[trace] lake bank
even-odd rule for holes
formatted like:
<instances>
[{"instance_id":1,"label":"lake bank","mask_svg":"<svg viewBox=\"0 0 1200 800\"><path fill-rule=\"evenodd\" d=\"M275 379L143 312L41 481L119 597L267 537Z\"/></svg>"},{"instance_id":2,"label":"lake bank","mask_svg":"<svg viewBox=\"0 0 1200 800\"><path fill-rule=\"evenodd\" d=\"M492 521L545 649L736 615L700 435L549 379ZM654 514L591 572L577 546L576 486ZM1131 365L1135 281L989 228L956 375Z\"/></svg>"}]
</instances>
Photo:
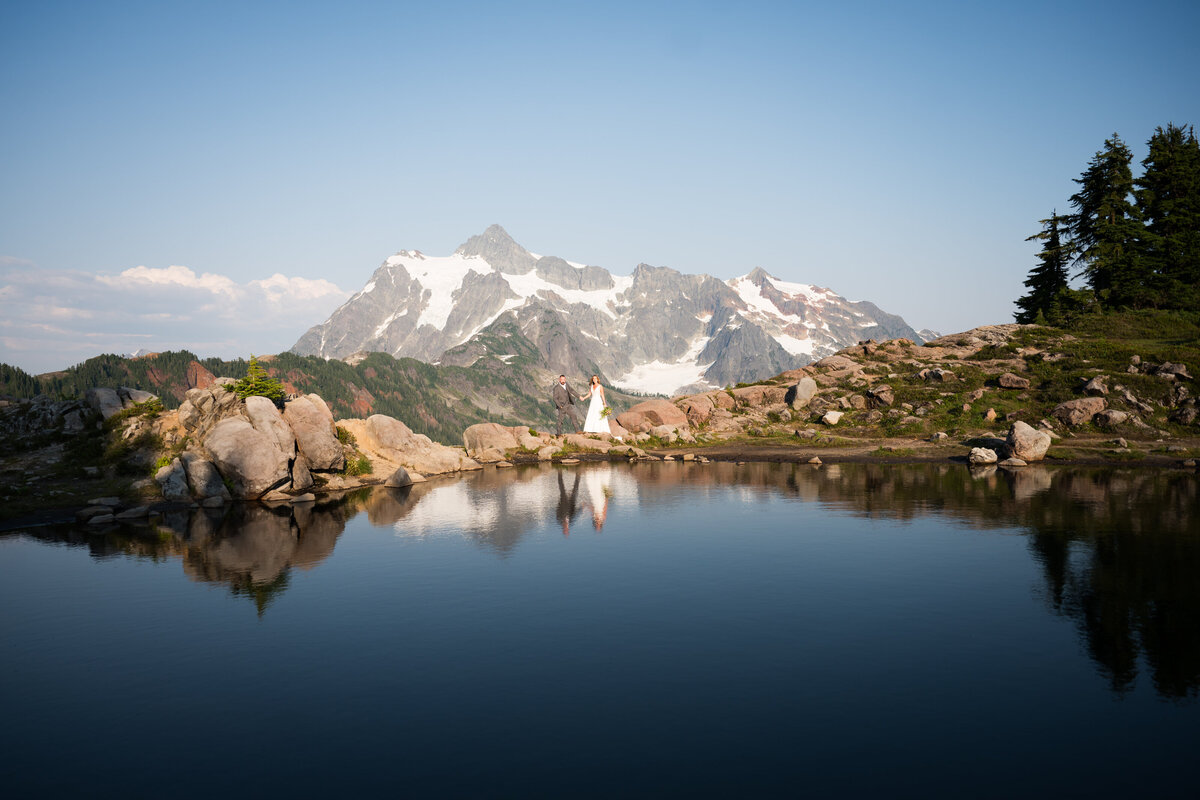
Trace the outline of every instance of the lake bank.
<instances>
[{"instance_id":1,"label":"lake bank","mask_svg":"<svg viewBox=\"0 0 1200 800\"><path fill-rule=\"evenodd\" d=\"M648 458L681 461L686 454L716 462L777 463L806 463L816 457L824 464L945 464L969 468L967 458L974 439L963 442L933 442L893 437L867 439L839 439L824 446L748 439L701 446L693 445L647 449ZM37 471L48 462L44 451L32 451L19 456L0 459L0 474L15 474L22 469L33 476L33 482L18 487L18 493L9 495L0 511L0 532L24 527L76 522L76 513L89 508L88 501L106 497L118 498L122 508L147 507L149 516L193 507L193 503L157 499L147 485L118 476L82 478ZM1024 467L1003 467L1007 469L1037 469L1043 467L1114 467L1197 472L1196 458L1200 453L1200 437L1161 442L1131 441L1126 448L1116 447L1110 437L1080 437L1052 446L1044 461ZM366 475L340 478L336 487L310 489L316 497L331 497L360 488L382 485L387 476ZM570 452L566 463L627 462L628 455L592 452ZM535 454L515 454L508 463L523 465L546 463L563 465L563 457L541 462ZM454 479L458 472L429 478ZM498 469L492 463L486 469Z\"/></svg>"}]
</instances>

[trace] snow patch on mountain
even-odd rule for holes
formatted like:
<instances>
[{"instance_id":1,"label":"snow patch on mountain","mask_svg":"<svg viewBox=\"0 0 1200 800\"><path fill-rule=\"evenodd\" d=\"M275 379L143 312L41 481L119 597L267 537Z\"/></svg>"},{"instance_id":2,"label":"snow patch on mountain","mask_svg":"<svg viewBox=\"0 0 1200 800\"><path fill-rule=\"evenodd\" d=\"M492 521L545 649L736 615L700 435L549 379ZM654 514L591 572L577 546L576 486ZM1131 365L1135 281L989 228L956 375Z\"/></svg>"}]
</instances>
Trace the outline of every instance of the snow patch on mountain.
<instances>
[{"instance_id":1,"label":"snow patch on mountain","mask_svg":"<svg viewBox=\"0 0 1200 800\"><path fill-rule=\"evenodd\" d=\"M612 380L615 387L642 393L671 395L680 387L698 384L713 386L704 377L705 372L712 364L698 364L697 359L712 337L700 337L693 342L685 354L674 362L665 362L657 360L639 365L625 374Z\"/></svg>"},{"instance_id":2,"label":"snow patch on mountain","mask_svg":"<svg viewBox=\"0 0 1200 800\"><path fill-rule=\"evenodd\" d=\"M787 352L792 355L806 355L811 356L814 351L814 341L810 338L801 339L787 334L781 334L774 337Z\"/></svg>"},{"instance_id":3,"label":"snow patch on mountain","mask_svg":"<svg viewBox=\"0 0 1200 800\"><path fill-rule=\"evenodd\" d=\"M523 275L505 275L504 279L517 294L526 298L535 297L545 297L549 294L557 295L570 304L582 304L594 308L612 319L617 319L616 308L619 304L622 295L631 288L633 281L631 276L612 276L614 287L610 289L600 290L569 289L546 280L534 272L530 272Z\"/></svg>"}]
</instances>

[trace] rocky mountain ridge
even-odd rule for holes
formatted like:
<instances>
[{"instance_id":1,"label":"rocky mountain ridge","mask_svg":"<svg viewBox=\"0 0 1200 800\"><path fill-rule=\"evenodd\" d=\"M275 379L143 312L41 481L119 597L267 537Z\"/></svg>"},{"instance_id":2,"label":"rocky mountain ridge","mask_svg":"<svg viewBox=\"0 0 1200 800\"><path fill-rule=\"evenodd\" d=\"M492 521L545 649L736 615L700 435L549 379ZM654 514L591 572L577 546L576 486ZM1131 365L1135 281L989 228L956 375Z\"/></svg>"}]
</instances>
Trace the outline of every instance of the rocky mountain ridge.
<instances>
[{"instance_id":1,"label":"rocky mountain ridge","mask_svg":"<svg viewBox=\"0 0 1200 800\"><path fill-rule=\"evenodd\" d=\"M399 251L380 266L365 286L327 319L304 334L292 348L292 353L341 359L362 351L379 351L429 362L467 366L489 359L510 363L525 353L524 366L539 375L597 373L610 385L644 393L675 394L690 388L712 388L759 379L809 363L863 338L920 337L902 319L866 302L852 302L825 288L781 281L760 268L728 281L640 263L630 276L616 276L603 268L532 253L514 241L500 226L496 225L469 239L450 256L431 256L416 250Z\"/></svg>"}]
</instances>

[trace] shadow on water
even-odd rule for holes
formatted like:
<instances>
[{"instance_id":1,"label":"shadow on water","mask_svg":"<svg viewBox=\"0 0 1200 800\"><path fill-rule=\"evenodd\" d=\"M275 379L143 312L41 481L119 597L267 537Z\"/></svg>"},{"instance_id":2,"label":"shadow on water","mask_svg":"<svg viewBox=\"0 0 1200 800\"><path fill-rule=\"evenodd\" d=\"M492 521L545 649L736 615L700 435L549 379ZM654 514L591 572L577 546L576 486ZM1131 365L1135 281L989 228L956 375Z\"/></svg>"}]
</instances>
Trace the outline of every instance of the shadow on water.
<instances>
[{"instance_id":1,"label":"shadow on water","mask_svg":"<svg viewBox=\"0 0 1200 800\"><path fill-rule=\"evenodd\" d=\"M309 505L270 507L245 503L225 510L194 509L169 514L155 526L91 534L77 527L32 529L23 535L89 548L95 558L122 556L180 560L191 579L228 586L235 595L251 598L260 615L287 590L292 569L312 569L329 557L348 521L363 513L374 528L390 527L398 537L460 536L503 559L511 556L531 531L602 533L611 503L623 509L683 502L694 492L721 488L819 504L841 514L905 520L939 516L976 529L1007 529L1023 534L1043 576L1047 609L1072 621L1093 661L1118 695L1133 688L1143 660L1160 697L1193 700L1200 691L1200 492L1195 474L1175 471L1030 467L1019 471L970 471L959 466L858 464L830 465L713 463L683 464L594 465L571 470L547 466L483 471L400 489L368 489Z\"/></svg>"}]
</instances>

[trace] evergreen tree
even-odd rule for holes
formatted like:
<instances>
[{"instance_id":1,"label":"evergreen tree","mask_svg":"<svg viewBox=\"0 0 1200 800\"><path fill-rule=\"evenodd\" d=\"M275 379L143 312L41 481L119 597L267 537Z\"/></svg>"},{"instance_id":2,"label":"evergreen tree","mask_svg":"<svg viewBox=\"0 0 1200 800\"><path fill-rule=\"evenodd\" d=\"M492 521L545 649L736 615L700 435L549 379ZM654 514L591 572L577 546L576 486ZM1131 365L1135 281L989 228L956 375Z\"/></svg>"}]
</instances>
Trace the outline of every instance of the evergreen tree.
<instances>
[{"instance_id":1,"label":"evergreen tree","mask_svg":"<svg viewBox=\"0 0 1200 800\"><path fill-rule=\"evenodd\" d=\"M262 396L275 401L281 400L285 395L285 390L279 381L270 377L265 368L259 364L256 357L252 355L248 365L246 377L236 382L233 387L238 396L243 399L250 396Z\"/></svg>"},{"instance_id":2,"label":"evergreen tree","mask_svg":"<svg viewBox=\"0 0 1200 800\"><path fill-rule=\"evenodd\" d=\"M1186 308L1200 306L1200 146L1192 128L1168 124L1167 128L1158 127L1148 142L1149 154L1142 162L1145 172L1136 182L1138 207L1146 225L1143 235L1143 256L1148 271L1152 272L1164 298L1164 305Z\"/></svg>"},{"instance_id":3,"label":"evergreen tree","mask_svg":"<svg viewBox=\"0 0 1200 800\"><path fill-rule=\"evenodd\" d=\"M1143 229L1137 209L1131 198L1134 187L1130 165L1132 154L1116 133L1105 141L1105 149L1096 153L1085 172L1075 181L1082 188L1069 199L1078 212L1071 217L1071 230L1077 250L1077 260L1082 266L1082 274L1103 305L1110 307L1154 305L1158 298L1148 284L1139 251Z\"/></svg>"},{"instance_id":4,"label":"evergreen tree","mask_svg":"<svg viewBox=\"0 0 1200 800\"><path fill-rule=\"evenodd\" d=\"M1064 234L1069 234L1069 218L1058 216L1055 209L1051 218L1040 220L1043 227L1040 232L1028 237L1025 241L1041 240L1045 243L1038 256L1039 264L1032 269L1024 283L1030 292L1015 302L1021 310L1015 314L1016 322L1023 323L1052 321L1057 318L1064 291L1068 286L1068 266L1073 254L1074 244L1068 237L1064 242Z\"/></svg>"}]
</instances>

